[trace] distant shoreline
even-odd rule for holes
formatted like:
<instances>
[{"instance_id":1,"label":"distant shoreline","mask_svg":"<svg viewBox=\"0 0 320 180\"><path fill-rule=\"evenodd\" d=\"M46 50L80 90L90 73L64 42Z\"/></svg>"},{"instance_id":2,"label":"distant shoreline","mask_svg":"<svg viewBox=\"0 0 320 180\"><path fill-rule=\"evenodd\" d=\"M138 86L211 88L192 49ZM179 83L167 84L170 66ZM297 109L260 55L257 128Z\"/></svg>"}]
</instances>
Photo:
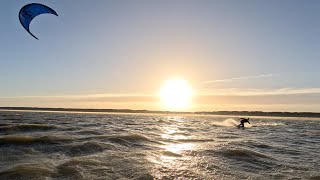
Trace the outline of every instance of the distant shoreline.
<instances>
[{"instance_id":1,"label":"distant shoreline","mask_svg":"<svg viewBox=\"0 0 320 180\"><path fill-rule=\"evenodd\" d=\"M211 111L189 112L185 112L165 111L161 111L143 110L121 109L93 109L71 108L50 108L30 107L0 107L0 110L5 111L44 111L65 112L86 112L99 113L103 112L108 113L136 113L169 114L183 114L204 115L222 115L243 116L263 116L284 117L301 117L316 118L320 118L320 113L310 112L274 112L252 111Z\"/></svg>"}]
</instances>

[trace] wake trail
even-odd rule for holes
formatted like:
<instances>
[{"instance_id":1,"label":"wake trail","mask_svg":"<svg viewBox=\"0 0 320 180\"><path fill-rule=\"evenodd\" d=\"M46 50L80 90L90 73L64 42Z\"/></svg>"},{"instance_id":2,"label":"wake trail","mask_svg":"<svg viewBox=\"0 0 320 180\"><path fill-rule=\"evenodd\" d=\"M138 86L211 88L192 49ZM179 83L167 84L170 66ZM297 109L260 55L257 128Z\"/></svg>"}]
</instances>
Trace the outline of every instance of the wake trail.
<instances>
[{"instance_id":1,"label":"wake trail","mask_svg":"<svg viewBox=\"0 0 320 180\"><path fill-rule=\"evenodd\" d=\"M229 119L225 119L224 121L217 122L213 122L210 124L217 126L232 127L236 127L240 124L239 120L237 120L233 118L227 118ZM247 123L246 122L245 127L252 127L252 125Z\"/></svg>"}]
</instances>

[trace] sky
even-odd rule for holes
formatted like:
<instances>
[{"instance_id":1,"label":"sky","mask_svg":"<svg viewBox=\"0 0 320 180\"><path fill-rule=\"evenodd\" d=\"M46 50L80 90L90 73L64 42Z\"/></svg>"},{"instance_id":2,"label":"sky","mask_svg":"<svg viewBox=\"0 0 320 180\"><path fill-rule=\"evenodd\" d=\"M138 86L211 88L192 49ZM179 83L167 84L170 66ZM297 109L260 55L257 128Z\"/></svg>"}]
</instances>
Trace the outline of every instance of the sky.
<instances>
[{"instance_id":1,"label":"sky","mask_svg":"<svg viewBox=\"0 0 320 180\"><path fill-rule=\"evenodd\" d=\"M100 0L88 1L82 0L26 1L1 0L0 7L0 106L61 107L88 108L112 108L166 110L159 100L158 93L166 80L173 78L180 78L189 82L194 92L190 106L184 110L193 111L241 110L260 111L305 111L320 112L320 1L275 0L265 1L243 0L216 1L212 0L163 0L159 1L139 0ZM19 10L25 5L34 2L45 4L55 10L59 16L47 14L38 16L31 22L30 29L40 40L33 39L20 24L18 17Z\"/></svg>"}]
</instances>

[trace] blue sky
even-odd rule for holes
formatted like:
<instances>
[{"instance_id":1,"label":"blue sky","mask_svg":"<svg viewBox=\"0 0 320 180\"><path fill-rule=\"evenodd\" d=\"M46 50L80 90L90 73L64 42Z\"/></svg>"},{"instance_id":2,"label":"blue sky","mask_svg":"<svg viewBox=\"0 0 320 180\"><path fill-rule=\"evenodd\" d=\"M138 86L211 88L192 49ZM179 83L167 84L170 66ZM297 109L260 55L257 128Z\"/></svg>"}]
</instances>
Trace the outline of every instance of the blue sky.
<instances>
[{"instance_id":1,"label":"blue sky","mask_svg":"<svg viewBox=\"0 0 320 180\"><path fill-rule=\"evenodd\" d=\"M188 0L138 1L121 0L113 1L67 1L63 0L47 1L23 1L1 0L0 5L0 19L1 23L0 34L0 106L93 107L112 108L157 109L157 105L145 105L145 97L156 93L166 79L178 76L190 81L198 96L222 96L211 101L195 100L193 110L255 110L318 111L319 104L311 100L320 99L320 74L319 70L320 60L320 1L275 1L221 1ZM42 15L32 21L30 29L40 40L36 40L25 31L19 22L18 13L21 7L32 2L42 3L54 9L60 16ZM78 99L101 95L101 100L91 99L90 102ZM245 98L238 101L235 96L245 96L252 99L248 105ZM114 100L110 95L122 96L122 100ZM146 106L133 106L132 102L143 104ZM154 104L156 97L146 101ZM134 100L128 100L128 96L135 96ZM266 98L271 100L262 104Z\"/></svg>"}]
</instances>

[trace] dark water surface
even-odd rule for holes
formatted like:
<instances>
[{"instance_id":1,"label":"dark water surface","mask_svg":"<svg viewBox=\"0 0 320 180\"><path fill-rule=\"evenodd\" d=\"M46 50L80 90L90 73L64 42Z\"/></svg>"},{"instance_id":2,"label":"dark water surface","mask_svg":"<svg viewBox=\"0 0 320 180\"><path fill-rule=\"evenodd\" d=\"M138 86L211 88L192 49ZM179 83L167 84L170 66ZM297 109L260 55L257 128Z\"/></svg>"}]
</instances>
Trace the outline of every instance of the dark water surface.
<instances>
[{"instance_id":1,"label":"dark water surface","mask_svg":"<svg viewBox=\"0 0 320 180\"><path fill-rule=\"evenodd\" d=\"M252 118L250 127L243 129L236 128L237 119L220 116L184 116L131 114L62 113L40 112L0 112L0 179L120 179L320 179L320 121L316 119L282 118Z\"/></svg>"}]
</instances>

